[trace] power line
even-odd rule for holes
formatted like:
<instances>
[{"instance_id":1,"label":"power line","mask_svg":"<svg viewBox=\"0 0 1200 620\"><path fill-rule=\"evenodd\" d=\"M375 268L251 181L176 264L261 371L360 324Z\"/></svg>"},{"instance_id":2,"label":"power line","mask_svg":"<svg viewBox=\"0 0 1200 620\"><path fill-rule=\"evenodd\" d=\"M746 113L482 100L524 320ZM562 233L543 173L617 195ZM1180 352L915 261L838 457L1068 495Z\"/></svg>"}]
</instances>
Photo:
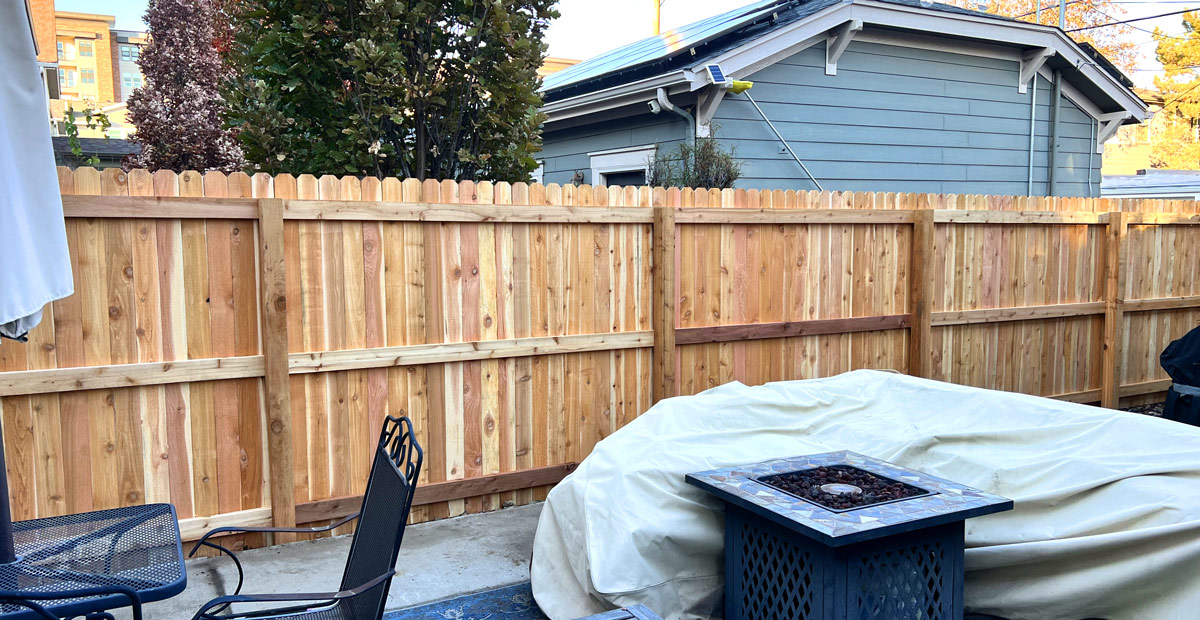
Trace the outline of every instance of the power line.
<instances>
[{"instance_id":1,"label":"power line","mask_svg":"<svg viewBox=\"0 0 1200 620\"><path fill-rule=\"evenodd\" d=\"M1039 11L1059 8L1059 2L1055 2L1039 7L1039 8L1029 12L1015 16L1013 17L1016 19L1033 15ZM1065 5L1071 5L1085 0L1071 0Z\"/></svg>"},{"instance_id":2,"label":"power line","mask_svg":"<svg viewBox=\"0 0 1200 620\"><path fill-rule=\"evenodd\" d=\"M1186 38L1162 33L1155 33L1154 31L1136 26L1128 26L1133 29L1160 37L1182 40L1186 40ZM1092 7L1096 12L1110 19L1117 20L1118 18ZM1157 41L1156 39L1152 39L1151 42Z\"/></svg>"},{"instance_id":3,"label":"power line","mask_svg":"<svg viewBox=\"0 0 1200 620\"><path fill-rule=\"evenodd\" d=\"M1166 109L1166 107L1182 98L1193 90L1200 86L1200 80L1189 88L1170 100L1162 104L1162 109Z\"/></svg>"},{"instance_id":4,"label":"power line","mask_svg":"<svg viewBox=\"0 0 1200 620\"><path fill-rule=\"evenodd\" d=\"M1182 14L1196 11L1198 9L1186 9L1182 10L1155 15L1124 20L1072 29L1064 31L1069 33L1105 27L1127 24L1134 22L1143 21L1169 16Z\"/></svg>"}]
</instances>

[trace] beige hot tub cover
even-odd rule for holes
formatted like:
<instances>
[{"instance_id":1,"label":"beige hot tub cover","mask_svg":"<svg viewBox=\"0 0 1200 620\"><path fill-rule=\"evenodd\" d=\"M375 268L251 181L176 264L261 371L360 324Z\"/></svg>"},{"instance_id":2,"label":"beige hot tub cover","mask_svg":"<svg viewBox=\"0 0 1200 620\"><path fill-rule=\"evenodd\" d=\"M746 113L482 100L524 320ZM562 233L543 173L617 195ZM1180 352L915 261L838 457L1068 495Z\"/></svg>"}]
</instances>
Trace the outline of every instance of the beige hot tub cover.
<instances>
[{"instance_id":1,"label":"beige hot tub cover","mask_svg":"<svg viewBox=\"0 0 1200 620\"><path fill-rule=\"evenodd\" d=\"M533 590L538 603L553 620L581 617L618 606L643 602L669 620L721 617L723 523L720 503L683 481L685 473L788 456L848 449L1015 499L1015 510L966 521L966 609L1018 620L1076 620L1093 617L1115 620L1193 620L1200 617L1200 429L1155 418L1028 396L959 386L866 369L825 379L773 383L753 388L735 382L692 396L665 400L599 444L579 468L549 494L536 535L532 568Z\"/></svg>"}]
</instances>

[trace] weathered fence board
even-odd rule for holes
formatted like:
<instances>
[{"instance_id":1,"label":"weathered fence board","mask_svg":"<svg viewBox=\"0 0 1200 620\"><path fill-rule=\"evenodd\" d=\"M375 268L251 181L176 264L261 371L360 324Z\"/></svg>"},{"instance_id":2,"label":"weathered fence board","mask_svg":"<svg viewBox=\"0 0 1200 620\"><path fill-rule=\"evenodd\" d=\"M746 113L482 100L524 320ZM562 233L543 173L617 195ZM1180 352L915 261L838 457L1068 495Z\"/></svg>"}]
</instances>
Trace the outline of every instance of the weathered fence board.
<instances>
[{"instance_id":1,"label":"weathered fence board","mask_svg":"<svg viewBox=\"0 0 1200 620\"><path fill-rule=\"evenodd\" d=\"M388 179L59 170L77 294L50 305L28 343L0 345L0 398L14 514L19 519L150 501L173 501L190 537L213 524L260 524L336 518L363 492L372 444L386 414L411 416L426 452L423 499L412 515L418 521L538 500L601 440L668 395L691 394L734 379L749 383L824 376L857 368L890 368L952 382L1111 405L1159 398L1167 383L1156 362L1161 347L1200 322L1200 213L1193 202L571 186ZM263 545L262 538L247 537L232 544Z\"/></svg>"}]
</instances>

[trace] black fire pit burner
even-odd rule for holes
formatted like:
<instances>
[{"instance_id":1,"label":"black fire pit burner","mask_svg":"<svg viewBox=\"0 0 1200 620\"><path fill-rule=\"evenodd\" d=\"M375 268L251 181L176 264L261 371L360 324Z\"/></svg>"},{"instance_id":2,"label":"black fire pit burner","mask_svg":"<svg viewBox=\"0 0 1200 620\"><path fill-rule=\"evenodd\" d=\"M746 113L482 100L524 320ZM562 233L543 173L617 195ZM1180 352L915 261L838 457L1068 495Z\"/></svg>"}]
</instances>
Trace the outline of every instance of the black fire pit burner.
<instances>
[{"instance_id":1,"label":"black fire pit burner","mask_svg":"<svg viewBox=\"0 0 1200 620\"><path fill-rule=\"evenodd\" d=\"M756 477L755 481L779 490L799 499L813 503L835 512L842 512L932 494L930 491L852 466L844 465L834 465Z\"/></svg>"}]
</instances>

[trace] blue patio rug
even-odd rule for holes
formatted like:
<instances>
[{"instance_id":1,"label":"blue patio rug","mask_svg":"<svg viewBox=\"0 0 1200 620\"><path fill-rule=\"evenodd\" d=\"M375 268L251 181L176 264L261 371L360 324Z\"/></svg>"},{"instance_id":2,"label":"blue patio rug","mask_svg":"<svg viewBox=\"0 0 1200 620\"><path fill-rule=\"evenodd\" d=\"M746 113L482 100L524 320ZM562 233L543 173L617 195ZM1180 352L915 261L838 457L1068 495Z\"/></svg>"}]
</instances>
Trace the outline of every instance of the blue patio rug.
<instances>
[{"instance_id":1,"label":"blue patio rug","mask_svg":"<svg viewBox=\"0 0 1200 620\"><path fill-rule=\"evenodd\" d=\"M494 589L415 607L385 613L384 620L546 620L546 616L541 613L534 601L529 581L521 584Z\"/></svg>"}]
</instances>

